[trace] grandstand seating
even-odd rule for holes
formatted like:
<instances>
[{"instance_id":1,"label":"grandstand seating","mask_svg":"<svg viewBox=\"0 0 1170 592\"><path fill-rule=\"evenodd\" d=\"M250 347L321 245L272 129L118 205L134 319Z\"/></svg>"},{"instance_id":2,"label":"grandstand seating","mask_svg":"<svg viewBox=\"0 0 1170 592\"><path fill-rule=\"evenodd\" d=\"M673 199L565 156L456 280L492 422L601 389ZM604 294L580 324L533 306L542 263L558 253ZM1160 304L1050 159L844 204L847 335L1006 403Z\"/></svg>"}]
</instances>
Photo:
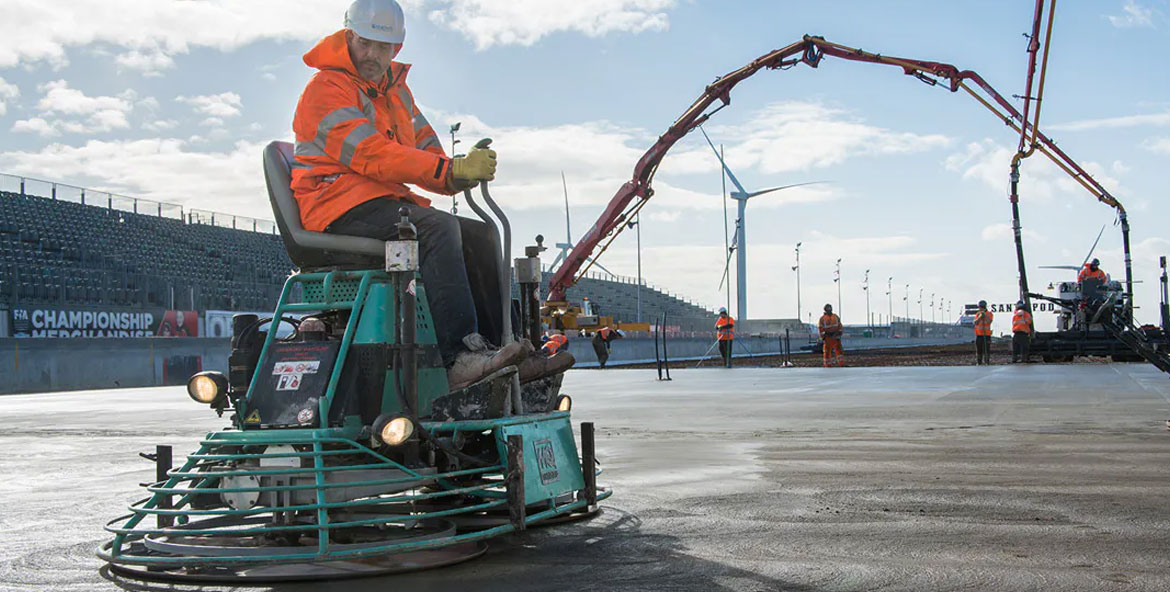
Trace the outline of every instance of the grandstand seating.
<instances>
[{"instance_id":1,"label":"grandstand seating","mask_svg":"<svg viewBox=\"0 0 1170 592\"><path fill-rule=\"evenodd\" d=\"M30 304L172 308L190 310L267 310L274 307L285 279L293 267L277 235L228 228L41 197L0 191L0 305ZM585 278L568 293L573 302L587 296L606 314L628 322L636 319L637 285L629 283L590 278ZM643 320L654 320L663 310L674 319L690 317L711 319L713 312L643 285ZM546 293L549 274L545 273L542 293Z\"/></svg>"}]
</instances>

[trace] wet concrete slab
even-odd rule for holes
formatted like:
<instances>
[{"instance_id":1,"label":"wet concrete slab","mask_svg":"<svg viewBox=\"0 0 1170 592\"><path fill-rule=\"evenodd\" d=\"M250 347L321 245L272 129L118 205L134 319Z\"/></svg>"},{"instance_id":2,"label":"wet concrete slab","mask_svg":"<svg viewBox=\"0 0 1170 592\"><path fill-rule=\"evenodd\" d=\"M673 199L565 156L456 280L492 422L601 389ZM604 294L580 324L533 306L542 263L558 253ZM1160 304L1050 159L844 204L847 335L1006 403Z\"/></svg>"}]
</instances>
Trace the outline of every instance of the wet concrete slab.
<instances>
[{"instance_id":1,"label":"wet concrete slab","mask_svg":"<svg viewBox=\"0 0 1170 592\"><path fill-rule=\"evenodd\" d=\"M551 527L492 541L488 555L460 566L394 577L258 588L283 591L466 590L1170 590L1170 465L1170 378L1143 364L1071 366L799 369L708 369L672 371L673 382L659 382L650 370L571 371L564 388L575 397L574 420L596 422L603 483L616 489L601 515L590 522ZM104 538L101 526L142 495L136 485L153 477L153 467L136 456L160 443L175 445L176 455L192 450L203 433L224 425L214 414L190 401L180 387L0 397L0 541L0 590L42 591L189 590L194 587L121 581L104 576L92 551Z\"/></svg>"}]
</instances>

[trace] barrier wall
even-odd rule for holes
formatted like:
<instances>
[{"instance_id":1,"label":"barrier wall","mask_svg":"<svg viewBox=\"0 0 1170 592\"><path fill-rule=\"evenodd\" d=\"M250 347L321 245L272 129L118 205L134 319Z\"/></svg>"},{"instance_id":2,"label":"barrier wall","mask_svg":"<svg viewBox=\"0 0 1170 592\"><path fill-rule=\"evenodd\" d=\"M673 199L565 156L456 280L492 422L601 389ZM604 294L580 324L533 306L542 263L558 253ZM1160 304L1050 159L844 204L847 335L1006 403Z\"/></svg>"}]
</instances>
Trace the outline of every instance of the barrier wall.
<instances>
[{"instance_id":1,"label":"barrier wall","mask_svg":"<svg viewBox=\"0 0 1170 592\"><path fill-rule=\"evenodd\" d=\"M184 384L193 372L212 369L226 372L230 341L222 338L164 338L84 339L27 339L7 338L0 341L0 394Z\"/></svg>"}]
</instances>

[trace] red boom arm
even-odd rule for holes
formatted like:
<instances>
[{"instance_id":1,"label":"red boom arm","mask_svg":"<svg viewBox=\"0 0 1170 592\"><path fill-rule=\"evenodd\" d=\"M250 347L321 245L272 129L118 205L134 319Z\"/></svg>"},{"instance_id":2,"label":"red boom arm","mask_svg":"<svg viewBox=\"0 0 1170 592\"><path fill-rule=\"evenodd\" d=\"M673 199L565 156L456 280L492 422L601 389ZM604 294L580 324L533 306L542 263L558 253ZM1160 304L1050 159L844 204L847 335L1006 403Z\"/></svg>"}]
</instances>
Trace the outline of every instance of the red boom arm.
<instances>
[{"instance_id":1,"label":"red boom arm","mask_svg":"<svg viewBox=\"0 0 1170 592\"><path fill-rule=\"evenodd\" d=\"M1037 148L1102 202L1117 209L1122 220L1123 232L1128 233L1125 209L1112 195L1045 135L1033 129L1016 108L974 71L959 69L949 64L884 56L829 42L821 37L805 35L801 41L771 52L754 60L745 66L716 79L637 162L632 179L621 186L595 224L577 244L550 280L549 302L565 301L565 291L579 280L577 273L604 238L610 236L602 252L624 228L623 223L634 215L653 194L651 181L663 157L674 144L720 109L730 104L730 92L740 82L762 69L785 69L803 63L815 68L825 55L855 61L900 66L904 72L932 86L945 82L950 91L964 90L999 117L1005 124L1019 132L1023 125L1039 144ZM720 100L721 106L708 113L706 108Z\"/></svg>"}]
</instances>

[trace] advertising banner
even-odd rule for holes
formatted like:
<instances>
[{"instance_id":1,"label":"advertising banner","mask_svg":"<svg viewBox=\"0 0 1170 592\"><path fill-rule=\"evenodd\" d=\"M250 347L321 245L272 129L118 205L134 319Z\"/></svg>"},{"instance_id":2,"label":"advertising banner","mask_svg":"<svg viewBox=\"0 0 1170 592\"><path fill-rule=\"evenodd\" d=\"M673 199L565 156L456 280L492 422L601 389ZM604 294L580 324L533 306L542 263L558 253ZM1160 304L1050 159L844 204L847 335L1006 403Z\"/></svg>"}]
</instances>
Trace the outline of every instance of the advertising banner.
<instances>
[{"instance_id":1,"label":"advertising banner","mask_svg":"<svg viewBox=\"0 0 1170 592\"><path fill-rule=\"evenodd\" d=\"M14 307L10 312L10 329L12 337L35 338L106 338L129 337L194 337L199 335L198 318L196 311L186 311L155 309L121 310Z\"/></svg>"}]
</instances>

